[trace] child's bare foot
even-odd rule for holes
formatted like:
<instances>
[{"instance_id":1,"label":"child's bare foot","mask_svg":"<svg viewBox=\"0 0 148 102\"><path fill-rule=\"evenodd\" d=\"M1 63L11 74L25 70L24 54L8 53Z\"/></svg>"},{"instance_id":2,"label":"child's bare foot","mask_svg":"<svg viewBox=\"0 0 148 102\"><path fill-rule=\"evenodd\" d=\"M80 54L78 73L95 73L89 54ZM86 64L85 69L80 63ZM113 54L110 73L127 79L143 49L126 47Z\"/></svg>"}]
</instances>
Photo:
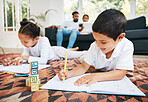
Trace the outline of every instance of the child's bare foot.
<instances>
[{"instance_id":1,"label":"child's bare foot","mask_svg":"<svg viewBox=\"0 0 148 102\"><path fill-rule=\"evenodd\" d=\"M79 48L80 47L76 47L74 48L68 49L72 51L77 51Z\"/></svg>"}]
</instances>

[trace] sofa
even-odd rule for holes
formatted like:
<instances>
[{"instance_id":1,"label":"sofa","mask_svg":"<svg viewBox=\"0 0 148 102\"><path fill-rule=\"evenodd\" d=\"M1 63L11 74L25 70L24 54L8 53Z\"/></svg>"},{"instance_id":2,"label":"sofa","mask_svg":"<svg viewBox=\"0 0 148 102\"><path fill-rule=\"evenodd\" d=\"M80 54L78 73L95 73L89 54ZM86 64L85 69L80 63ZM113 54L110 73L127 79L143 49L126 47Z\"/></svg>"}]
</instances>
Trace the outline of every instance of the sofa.
<instances>
[{"instance_id":1,"label":"sofa","mask_svg":"<svg viewBox=\"0 0 148 102\"><path fill-rule=\"evenodd\" d=\"M146 20L145 16L141 16L133 19L131 19L127 21L126 34L126 38L127 38L133 42L134 46L134 53L137 54L148 54L148 27L146 27Z\"/></svg>"},{"instance_id":2,"label":"sofa","mask_svg":"<svg viewBox=\"0 0 148 102\"><path fill-rule=\"evenodd\" d=\"M79 35L78 34L77 39L73 47L77 47L78 46L80 51L87 50L88 50L89 47L92 42L94 42L94 39L92 34L91 33L87 35ZM45 36L49 39L51 46L56 46L57 44L56 38L57 28L51 29L53 28L45 28ZM62 45L63 47L67 48L67 47L69 40L69 36L71 35L64 35Z\"/></svg>"},{"instance_id":3,"label":"sofa","mask_svg":"<svg viewBox=\"0 0 148 102\"><path fill-rule=\"evenodd\" d=\"M139 17L136 18L132 19L131 19L127 21L126 34L126 38L127 38L133 42L134 46L134 53L137 54L148 54L148 27L146 27L146 18L143 16ZM89 49L91 43L95 41L91 33L87 35L79 35L78 34L77 39L73 47L77 47L78 46L80 51L84 50L88 50L88 47ZM52 46L56 46L57 45L56 42L57 44L56 38L57 28L51 29L53 28L45 28L45 36L49 39L50 43ZM66 48L68 44L69 40L69 35L64 35L63 40L62 46Z\"/></svg>"}]
</instances>

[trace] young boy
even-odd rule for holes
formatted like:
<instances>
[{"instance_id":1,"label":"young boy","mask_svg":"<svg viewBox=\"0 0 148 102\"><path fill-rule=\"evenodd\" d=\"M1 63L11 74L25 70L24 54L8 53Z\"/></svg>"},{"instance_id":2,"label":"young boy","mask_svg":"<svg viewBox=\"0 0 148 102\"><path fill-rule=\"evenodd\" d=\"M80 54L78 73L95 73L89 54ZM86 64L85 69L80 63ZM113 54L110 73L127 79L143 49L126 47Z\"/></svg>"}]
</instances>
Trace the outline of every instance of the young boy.
<instances>
[{"instance_id":1,"label":"young boy","mask_svg":"<svg viewBox=\"0 0 148 102\"><path fill-rule=\"evenodd\" d=\"M124 15L124 14L117 10L113 9L109 9L101 13L97 18L94 23L92 27L93 32L93 36L95 40L96 41L92 43L87 53L86 55L85 53L84 61L76 68L74 68L74 70L63 72L63 70L60 71L58 75L58 76L61 81L64 75L66 79L72 77L84 74L89 68L90 66L94 66L95 68L100 70L100 72L90 74L82 77L77 80L74 84L79 86L85 84L88 86L93 83L100 81L118 80L123 78L129 70L134 70L133 65L133 46L132 42L125 38L125 30L127 21Z\"/></svg>"}]
</instances>

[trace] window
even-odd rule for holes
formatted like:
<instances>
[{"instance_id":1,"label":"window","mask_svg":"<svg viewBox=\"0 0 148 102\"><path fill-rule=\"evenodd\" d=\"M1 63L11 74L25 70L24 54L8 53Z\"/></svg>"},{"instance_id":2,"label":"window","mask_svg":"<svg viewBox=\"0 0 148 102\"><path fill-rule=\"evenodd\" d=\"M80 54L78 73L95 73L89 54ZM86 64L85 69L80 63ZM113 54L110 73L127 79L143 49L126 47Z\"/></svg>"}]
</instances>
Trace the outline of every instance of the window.
<instances>
[{"instance_id":1,"label":"window","mask_svg":"<svg viewBox=\"0 0 148 102\"><path fill-rule=\"evenodd\" d=\"M30 16L30 8L29 3L30 5L30 0L3 0L3 7L4 23L4 31L16 31L19 23L22 19L23 18L29 18Z\"/></svg>"},{"instance_id":2,"label":"window","mask_svg":"<svg viewBox=\"0 0 148 102\"><path fill-rule=\"evenodd\" d=\"M95 22L94 21L100 13L107 9L113 8L121 11L125 11L124 10L123 6L127 3L126 1L128 0L83 0L83 4L82 2L83 6L83 14L88 14L90 17L89 21L91 22ZM129 11L130 7L128 10L127 8L125 14L127 12L129 12ZM127 14L126 16L128 16L128 13Z\"/></svg>"},{"instance_id":3,"label":"window","mask_svg":"<svg viewBox=\"0 0 148 102\"><path fill-rule=\"evenodd\" d=\"M138 16L142 15L146 16L146 17L147 23L146 21L148 27L148 0L136 0L136 16Z\"/></svg>"},{"instance_id":4,"label":"window","mask_svg":"<svg viewBox=\"0 0 148 102\"><path fill-rule=\"evenodd\" d=\"M78 12L83 15L84 14L88 14L89 16L89 22L94 22L94 21L99 14L103 11L107 9L113 8L119 10L124 13L127 18L131 17L130 16L130 1L128 0L82 0L82 8L82 12ZM71 13L76 10L78 10L78 6L81 6L81 5L78 4L79 0L64 0L64 12L65 20L72 20L72 18Z\"/></svg>"},{"instance_id":5,"label":"window","mask_svg":"<svg viewBox=\"0 0 148 102\"><path fill-rule=\"evenodd\" d=\"M72 13L73 11L77 11L78 5L78 0L64 0L64 19L65 21L69 21L72 20Z\"/></svg>"}]
</instances>

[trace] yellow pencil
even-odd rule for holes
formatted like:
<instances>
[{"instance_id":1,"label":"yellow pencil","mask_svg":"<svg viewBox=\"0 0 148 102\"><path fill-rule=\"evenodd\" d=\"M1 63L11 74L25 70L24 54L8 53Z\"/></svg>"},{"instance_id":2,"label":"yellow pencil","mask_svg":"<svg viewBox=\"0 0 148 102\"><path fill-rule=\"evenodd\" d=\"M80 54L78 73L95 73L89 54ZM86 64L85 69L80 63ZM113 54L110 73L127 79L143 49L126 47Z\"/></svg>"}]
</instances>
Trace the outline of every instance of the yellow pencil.
<instances>
[{"instance_id":1,"label":"yellow pencil","mask_svg":"<svg viewBox=\"0 0 148 102\"><path fill-rule=\"evenodd\" d=\"M17 75L16 73L9 72L5 72L8 74Z\"/></svg>"},{"instance_id":2,"label":"yellow pencil","mask_svg":"<svg viewBox=\"0 0 148 102\"><path fill-rule=\"evenodd\" d=\"M65 63L63 72L66 72L67 60L68 54L68 50L66 53L65 59ZM64 83L65 77L64 75L63 79L63 83Z\"/></svg>"}]
</instances>

